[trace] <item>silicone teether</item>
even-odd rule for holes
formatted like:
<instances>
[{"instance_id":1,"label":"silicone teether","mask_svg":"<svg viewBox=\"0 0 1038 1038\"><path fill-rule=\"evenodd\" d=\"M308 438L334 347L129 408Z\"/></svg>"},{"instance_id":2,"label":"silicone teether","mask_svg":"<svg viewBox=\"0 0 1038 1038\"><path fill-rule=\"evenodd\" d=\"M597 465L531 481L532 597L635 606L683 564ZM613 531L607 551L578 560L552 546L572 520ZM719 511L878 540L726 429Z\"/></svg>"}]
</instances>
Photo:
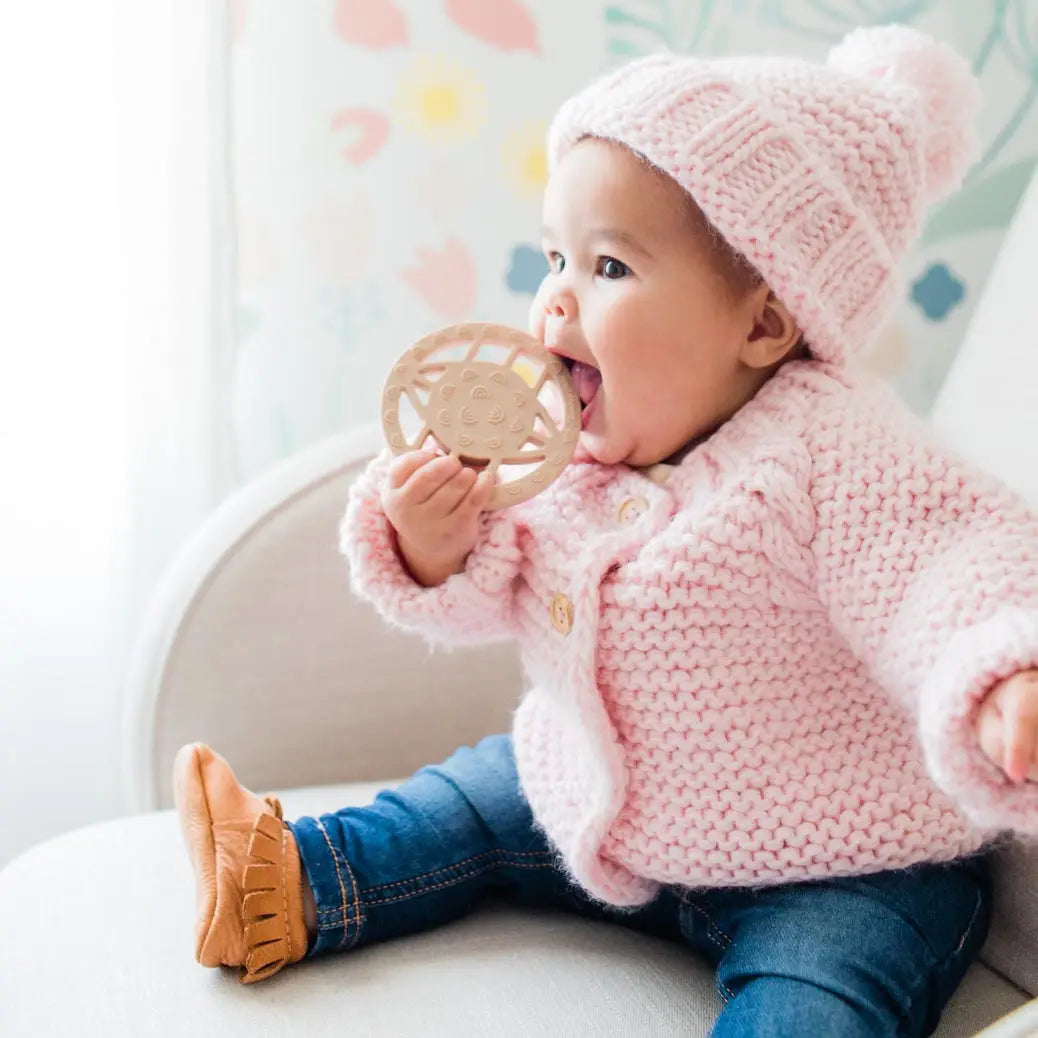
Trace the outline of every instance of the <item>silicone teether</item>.
<instances>
[{"instance_id":1,"label":"silicone teether","mask_svg":"<svg viewBox=\"0 0 1038 1038\"><path fill-rule=\"evenodd\" d=\"M420 448L430 436L445 452L459 456L465 464L488 468L498 478L487 508L496 509L526 501L551 484L571 460L580 432L580 402L564 364L532 336L501 324L467 323L448 327L419 339L394 365L382 393L382 424L387 443L395 455ZM411 405L420 428L414 436L404 435L400 411L404 399ZM553 415L546 401L554 389L561 401L561 414Z\"/></svg>"}]
</instances>

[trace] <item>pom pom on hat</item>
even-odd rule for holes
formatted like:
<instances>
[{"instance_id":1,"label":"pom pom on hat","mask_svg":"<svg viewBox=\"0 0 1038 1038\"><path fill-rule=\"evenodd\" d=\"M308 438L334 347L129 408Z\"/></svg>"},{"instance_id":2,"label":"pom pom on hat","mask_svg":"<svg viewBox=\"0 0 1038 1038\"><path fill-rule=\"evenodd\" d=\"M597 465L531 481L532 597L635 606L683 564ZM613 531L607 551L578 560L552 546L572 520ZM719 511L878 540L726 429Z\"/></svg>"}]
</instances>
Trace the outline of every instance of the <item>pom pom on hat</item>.
<instances>
[{"instance_id":1,"label":"pom pom on hat","mask_svg":"<svg viewBox=\"0 0 1038 1038\"><path fill-rule=\"evenodd\" d=\"M981 105L980 87L967 61L949 46L906 25L890 25L876 28L863 28L852 31L829 53L827 64L833 69L867 79L888 81L913 89L922 111L927 196L930 203L937 201L958 187L976 151L975 120Z\"/></svg>"}]
</instances>

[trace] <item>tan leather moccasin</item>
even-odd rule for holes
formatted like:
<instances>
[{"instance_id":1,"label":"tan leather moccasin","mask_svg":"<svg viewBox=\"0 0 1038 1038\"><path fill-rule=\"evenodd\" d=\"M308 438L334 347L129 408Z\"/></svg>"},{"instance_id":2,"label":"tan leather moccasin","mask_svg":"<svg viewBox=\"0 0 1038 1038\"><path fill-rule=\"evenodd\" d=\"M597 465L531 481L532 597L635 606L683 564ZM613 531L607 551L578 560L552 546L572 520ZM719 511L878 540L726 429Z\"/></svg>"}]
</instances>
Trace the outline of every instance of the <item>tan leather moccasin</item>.
<instances>
[{"instance_id":1,"label":"tan leather moccasin","mask_svg":"<svg viewBox=\"0 0 1038 1038\"><path fill-rule=\"evenodd\" d=\"M174 762L173 791L182 831L194 869L196 884L196 960L206 967L225 966L240 968L239 980L249 984L270 977L286 965L303 959L308 947L302 900L299 854L292 833L283 822L280 802L273 795L261 798L238 783L227 761L205 744L195 743L181 747Z\"/></svg>"}]
</instances>

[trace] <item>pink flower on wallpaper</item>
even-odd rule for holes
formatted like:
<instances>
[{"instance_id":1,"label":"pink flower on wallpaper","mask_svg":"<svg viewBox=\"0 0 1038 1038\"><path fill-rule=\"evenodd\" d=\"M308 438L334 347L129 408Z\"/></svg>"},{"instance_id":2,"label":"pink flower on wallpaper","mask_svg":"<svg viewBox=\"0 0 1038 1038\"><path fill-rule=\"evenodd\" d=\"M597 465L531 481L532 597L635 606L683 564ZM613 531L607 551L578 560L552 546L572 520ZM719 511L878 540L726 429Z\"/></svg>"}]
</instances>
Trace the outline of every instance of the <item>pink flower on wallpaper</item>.
<instances>
[{"instance_id":1,"label":"pink flower on wallpaper","mask_svg":"<svg viewBox=\"0 0 1038 1038\"><path fill-rule=\"evenodd\" d=\"M476 265L473 257L463 242L453 237L447 239L442 249L418 249L419 264L401 271L401 276L437 315L447 320L462 320L469 314L475 302L477 289Z\"/></svg>"},{"instance_id":2,"label":"pink flower on wallpaper","mask_svg":"<svg viewBox=\"0 0 1038 1038\"><path fill-rule=\"evenodd\" d=\"M318 199L304 215L302 230L309 256L315 268L327 283L339 287L350 287L364 278L369 270L375 234L373 223L371 199L359 184L349 189Z\"/></svg>"},{"instance_id":3,"label":"pink flower on wallpaper","mask_svg":"<svg viewBox=\"0 0 1038 1038\"><path fill-rule=\"evenodd\" d=\"M348 141L341 154L349 161L357 165L367 162L382 148L388 136L390 125L388 117L383 113L372 109L352 108L339 111L332 116L330 126L332 133L345 130Z\"/></svg>"},{"instance_id":4,"label":"pink flower on wallpaper","mask_svg":"<svg viewBox=\"0 0 1038 1038\"><path fill-rule=\"evenodd\" d=\"M538 34L534 19L519 0L445 0L446 13L459 27L481 39L504 50L528 50L539 54Z\"/></svg>"},{"instance_id":5,"label":"pink flower on wallpaper","mask_svg":"<svg viewBox=\"0 0 1038 1038\"><path fill-rule=\"evenodd\" d=\"M348 42L375 49L379 49L408 44L407 26L403 13L391 0L337 0L334 18L334 26L336 33Z\"/></svg>"}]
</instances>

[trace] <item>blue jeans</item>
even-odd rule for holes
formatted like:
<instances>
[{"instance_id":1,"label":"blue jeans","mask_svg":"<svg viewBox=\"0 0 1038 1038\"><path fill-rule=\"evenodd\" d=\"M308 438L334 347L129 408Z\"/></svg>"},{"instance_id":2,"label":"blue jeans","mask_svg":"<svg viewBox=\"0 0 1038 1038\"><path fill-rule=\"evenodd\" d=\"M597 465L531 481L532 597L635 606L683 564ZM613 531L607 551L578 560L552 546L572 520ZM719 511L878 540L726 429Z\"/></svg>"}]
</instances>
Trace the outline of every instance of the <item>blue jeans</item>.
<instances>
[{"instance_id":1,"label":"blue jeans","mask_svg":"<svg viewBox=\"0 0 1038 1038\"><path fill-rule=\"evenodd\" d=\"M689 889L666 887L650 904L630 912L592 901L556 865L553 850L536 828L519 786L510 737L501 734L456 751L444 764L422 768L398 790L381 792L373 804L291 823L316 903L318 927L308 955L348 949L441 925L466 913L483 895L497 891L519 904L556 907L684 943L712 962L723 1006L713 1036L849 1036L928 1035L937 1025L940 1013L985 940L990 914L990 880L984 856L870 875L759 888Z\"/></svg>"}]
</instances>

